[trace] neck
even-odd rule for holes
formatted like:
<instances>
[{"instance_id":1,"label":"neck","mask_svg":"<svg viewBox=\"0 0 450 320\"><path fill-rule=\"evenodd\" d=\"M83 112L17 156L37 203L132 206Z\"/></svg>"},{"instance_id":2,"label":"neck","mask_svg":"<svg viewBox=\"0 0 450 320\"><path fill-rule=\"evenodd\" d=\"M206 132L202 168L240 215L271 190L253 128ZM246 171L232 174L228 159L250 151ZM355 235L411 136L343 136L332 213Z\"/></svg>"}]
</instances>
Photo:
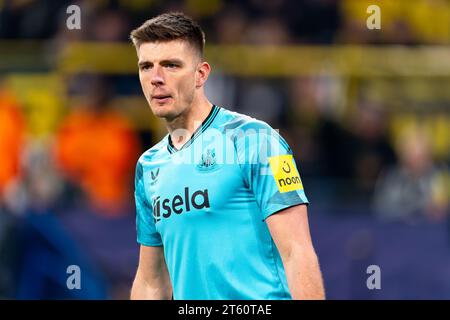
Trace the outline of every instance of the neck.
<instances>
[{"instance_id":1,"label":"neck","mask_svg":"<svg viewBox=\"0 0 450 320\"><path fill-rule=\"evenodd\" d=\"M166 126L171 138L173 145L178 149L184 145L190 138L197 128L201 126L202 122L204 121L211 111L212 105L205 97L197 102L193 101L192 105L182 114L176 118L171 120L170 121L166 120Z\"/></svg>"}]
</instances>

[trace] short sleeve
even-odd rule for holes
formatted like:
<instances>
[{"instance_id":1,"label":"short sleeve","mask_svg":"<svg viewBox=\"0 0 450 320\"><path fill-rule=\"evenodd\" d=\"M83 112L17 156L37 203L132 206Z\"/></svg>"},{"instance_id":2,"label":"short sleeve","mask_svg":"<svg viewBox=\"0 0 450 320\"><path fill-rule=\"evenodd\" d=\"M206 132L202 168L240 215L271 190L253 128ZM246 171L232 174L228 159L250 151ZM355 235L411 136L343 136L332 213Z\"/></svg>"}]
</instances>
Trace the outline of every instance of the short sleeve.
<instances>
[{"instance_id":1,"label":"short sleeve","mask_svg":"<svg viewBox=\"0 0 450 320\"><path fill-rule=\"evenodd\" d=\"M305 194L303 186L295 160L291 149L283 138L272 128L264 122L255 120L249 125L243 126L235 136L235 142L237 157L243 172L244 179L253 193L262 213L262 219L266 219L271 215L277 212L292 206L300 204L310 204Z\"/></svg>"},{"instance_id":2,"label":"short sleeve","mask_svg":"<svg viewBox=\"0 0 450 320\"><path fill-rule=\"evenodd\" d=\"M151 206L148 202L145 192L144 176L142 164L138 162L136 167L135 178L135 193L136 215L137 242L143 245L150 246L162 246L161 238L155 227Z\"/></svg>"}]
</instances>

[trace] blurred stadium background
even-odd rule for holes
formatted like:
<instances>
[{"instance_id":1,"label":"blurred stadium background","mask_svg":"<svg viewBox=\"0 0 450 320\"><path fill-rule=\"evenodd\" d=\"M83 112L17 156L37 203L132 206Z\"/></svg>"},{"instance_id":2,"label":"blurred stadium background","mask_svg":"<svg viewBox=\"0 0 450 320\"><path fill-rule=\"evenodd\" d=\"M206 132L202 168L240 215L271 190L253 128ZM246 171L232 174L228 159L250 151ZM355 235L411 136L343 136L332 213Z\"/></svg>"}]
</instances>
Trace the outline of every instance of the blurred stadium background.
<instances>
[{"instance_id":1,"label":"blurred stadium background","mask_svg":"<svg viewBox=\"0 0 450 320\"><path fill-rule=\"evenodd\" d=\"M138 246L135 240L134 205L132 196L134 167L139 154L151 146L164 134L164 128L152 115L141 92L134 50L128 40L128 32L150 17L171 10L183 11L199 21L207 35L207 58L214 68L207 86L208 97L216 104L257 117L280 129L295 152L307 194L313 204L309 208L312 234L321 263L328 299L450 299L450 218L449 214L450 84L450 0L186 0L182 1L142 0L43 1L27 0L0 0L0 298L7 299L112 299L127 298L137 264ZM66 9L71 3L81 7L81 30L68 30ZM367 8L371 3L381 7L381 30L367 30ZM381 268L381 290L368 290L366 268L373 263ZM81 267L81 290L68 290L66 268L75 264Z\"/></svg>"}]
</instances>

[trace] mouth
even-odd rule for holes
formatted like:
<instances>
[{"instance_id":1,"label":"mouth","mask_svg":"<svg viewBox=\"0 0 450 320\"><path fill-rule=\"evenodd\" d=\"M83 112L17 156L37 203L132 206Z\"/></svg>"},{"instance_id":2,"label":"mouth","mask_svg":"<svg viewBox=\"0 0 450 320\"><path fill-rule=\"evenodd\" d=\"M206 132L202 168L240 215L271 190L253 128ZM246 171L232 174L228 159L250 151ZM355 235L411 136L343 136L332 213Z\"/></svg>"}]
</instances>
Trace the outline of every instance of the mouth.
<instances>
[{"instance_id":1,"label":"mouth","mask_svg":"<svg viewBox=\"0 0 450 320\"><path fill-rule=\"evenodd\" d=\"M154 95L152 96L152 100L157 101L155 102L160 103L162 104L168 102L171 97L170 95L164 95L160 94L162 95Z\"/></svg>"}]
</instances>

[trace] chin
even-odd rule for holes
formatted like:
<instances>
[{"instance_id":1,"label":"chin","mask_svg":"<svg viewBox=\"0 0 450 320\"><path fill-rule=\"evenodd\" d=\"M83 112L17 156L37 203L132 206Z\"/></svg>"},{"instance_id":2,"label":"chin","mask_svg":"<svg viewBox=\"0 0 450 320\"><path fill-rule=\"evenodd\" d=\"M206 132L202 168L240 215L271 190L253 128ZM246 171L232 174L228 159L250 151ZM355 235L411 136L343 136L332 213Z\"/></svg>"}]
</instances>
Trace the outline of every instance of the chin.
<instances>
[{"instance_id":1,"label":"chin","mask_svg":"<svg viewBox=\"0 0 450 320\"><path fill-rule=\"evenodd\" d=\"M157 106L153 108L152 109L153 113L156 117L161 118L167 119L171 119L175 118L178 114L176 113L174 109L169 106Z\"/></svg>"}]
</instances>

